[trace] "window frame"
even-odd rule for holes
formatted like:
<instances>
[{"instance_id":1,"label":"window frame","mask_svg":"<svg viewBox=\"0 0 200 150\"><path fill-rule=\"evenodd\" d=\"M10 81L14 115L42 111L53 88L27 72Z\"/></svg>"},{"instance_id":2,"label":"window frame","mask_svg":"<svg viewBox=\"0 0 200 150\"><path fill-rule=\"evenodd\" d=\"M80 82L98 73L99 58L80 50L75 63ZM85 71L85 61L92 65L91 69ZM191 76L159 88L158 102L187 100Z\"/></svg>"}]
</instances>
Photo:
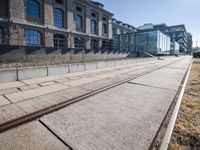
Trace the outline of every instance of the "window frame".
<instances>
[{"instance_id":1,"label":"window frame","mask_svg":"<svg viewBox=\"0 0 200 150\"><path fill-rule=\"evenodd\" d=\"M79 15L76 15L75 19L76 25L76 29L83 29L83 17L82 16L78 14Z\"/></svg>"},{"instance_id":2,"label":"window frame","mask_svg":"<svg viewBox=\"0 0 200 150\"><path fill-rule=\"evenodd\" d=\"M90 29L90 33L96 35L97 35L97 21L93 19L91 19Z\"/></svg>"},{"instance_id":3,"label":"window frame","mask_svg":"<svg viewBox=\"0 0 200 150\"><path fill-rule=\"evenodd\" d=\"M35 0L26 0L26 16L32 18L41 19L41 5L39 1Z\"/></svg>"},{"instance_id":4,"label":"window frame","mask_svg":"<svg viewBox=\"0 0 200 150\"><path fill-rule=\"evenodd\" d=\"M55 8L54 11L54 26L62 28L64 27L64 11L63 10L59 8Z\"/></svg>"},{"instance_id":5,"label":"window frame","mask_svg":"<svg viewBox=\"0 0 200 150\"><path fill-rule=\"evenodd\" d=\"M25 32L25 42L26 46L41 46L42 44L42 35L38 30L32 29L26 29Z\"/></svg>"},{"instance_id":6,"label":"window frame","mask_svg":"<svg viewBox=\"0 0 200 150\"><path fill-rule=\"evenodd\" d=\"M62 34L54 34L54 40L53 38L54 46L54 47L59 48L64 48L65 46L65 36Z\"/></svg>"},{"instance_id":7,"label":"window frame","mask_svg":"<svg viewBox=\"0 0 200 150\"><path fill-rule=\"evenodd\" d=\"M85 47L85 39L82 37L74 37L74 48L77 49L84 49Z\"/></svg>"}]
</instances>

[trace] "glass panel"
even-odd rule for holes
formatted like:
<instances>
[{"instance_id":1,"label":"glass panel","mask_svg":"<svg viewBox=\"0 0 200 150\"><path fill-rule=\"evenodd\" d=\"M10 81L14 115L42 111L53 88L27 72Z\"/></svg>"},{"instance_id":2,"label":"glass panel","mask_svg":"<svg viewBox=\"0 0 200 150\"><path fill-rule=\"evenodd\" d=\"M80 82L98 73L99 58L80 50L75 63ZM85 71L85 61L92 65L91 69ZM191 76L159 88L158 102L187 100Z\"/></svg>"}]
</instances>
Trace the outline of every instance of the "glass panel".
<instances>
[{"instance_id":1,"label":"glass panel","mask_svg":"<svg viewBox=\"0 0 200 150\"><path fill-rule=\"evenodd\" d=\"M76 27L78 28L82 28L82 17L79 15L77 15L76 18Z\"/></svg>"},{"instance_id":2,"label":"glass panel","mask_svg":"<svg viewBox=\"0 0 200 150\"><path fill-rule=\"evenodd\" d=\"M40 18L40 4L35 0L27 0L26 3L27 16L36 18Z\"/></svg>"},{"instance_id":3,"label":"glass panel","mask_svg":"<svg viewBox=\"0 0 200 150\"><path fill-rule=\"evenodd\" d=\"M75 37L74 42L75 48L84 48L84 39L81 37Z\"/></svg>"},{"instance_id":4,"label":"glass panel","mask_svg":"<svg viewBox=\"0 0 200 150\"><path fill-rule=\"evenodd\" d=\"M91 23L91 33L93 34L97 34L97 24L95 20L92 20Z\"/></svg>"},{"instance_id":5,"label":"glass panel","mask_svg":"<svg viewBox=\"0 0 200 150\"><path fill-rule=\"evenodd\" d=\"M64 36L60 34L56 34L55 36L54 34L54 47L64 47L65 45L64 40L65 40Z\"/></svg>"},{"instance_id":6,"label":"glass panel","mask_svg":"<svg viewBox=\"0 0 200 150\"><path fill-rule=\"evenodd\" d=\"M38 31L34 30L27 30L25 34L27 35L25 35L26 39L26 45L41 45L41 35Z\"/></svg>"},{"instance_id":7,"label":"glass panel","mask_svg":"<svg viewBox=\"0 0 200 150\"><path fill-rule=\"evenodd\" d=\"M63 11L60 9L56 8L55 10L54 19L54 25L58 27L63 27Z\"/></svg>"}]
</instances>

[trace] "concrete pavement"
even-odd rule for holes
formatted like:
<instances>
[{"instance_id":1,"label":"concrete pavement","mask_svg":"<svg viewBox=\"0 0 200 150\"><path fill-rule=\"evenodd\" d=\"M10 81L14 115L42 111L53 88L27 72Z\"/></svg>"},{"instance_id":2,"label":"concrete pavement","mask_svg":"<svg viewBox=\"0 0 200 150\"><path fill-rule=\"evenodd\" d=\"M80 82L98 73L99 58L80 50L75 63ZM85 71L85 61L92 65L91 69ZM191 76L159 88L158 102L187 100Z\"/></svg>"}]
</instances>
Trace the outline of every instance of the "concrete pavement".
<instances>
[{"instance_id":1,"label":"concrete pavement","mask_svg":"<svg viewBox=\"0 0 200 150\"><path fill-rule=\"evenodd\" d=\"M13 89L19 89L24 86L33 86L33 88L25 89L29 91L37 89L39 90L49 86L60 84L64 85L66 89L56 90L47 94L33 95L38 92L29 92L28 96L33 94L32 98L17 99L10 92L6 91L9 88L1 88L7 93L2 95L4 101L6 100L14 104L3 104L0 108L0 123L17 117L26 114L33 112L52 105L84 94L124 79L132 75L136 75L140 73L156 67L162 66L178 60L180 61L133 80L129 82L108 90L88 98L82 101L69 106L58 111L40 118L41 122L37 121L29 122L26 135L18 131L23 131L25 124L19 127L0 134L0 149L9 149L11 146L21 150L29 148L30 145L25 146L22 144L29 143L34 143L38 134L38 140L47 134L51 134L49 141L58 144L58 148L64 146L61 144L65 143L65 147L77 150L106 150L110 149L121 150L139 150L147 149L151 143L157 130L169 107L172 102L189 64L191 59L190 57L182 58L171 58L161 61L157 61L149 63L144 63L116 68L80 73L52 77L47 79L43 78L24 81L16 86L8 85ZM43 149L48 146L48 142L43 142L40 148L31 144L31 148ZM33 130L32 134L27 132L36 126L44 132L40 132ZM23 135L23 137L17 143L11 141L15 141L16 135ZM13 94L23 94L22 89ZM47 148L53 150L54 146ZM50 129L44 128L44 124ZM51 83L41 84L45 82ZM54 135L48 131L49 129ZM12 135L15 135L11 140ZM59 140L56 136L60 138Z\"/></svg>"}]
</instances>

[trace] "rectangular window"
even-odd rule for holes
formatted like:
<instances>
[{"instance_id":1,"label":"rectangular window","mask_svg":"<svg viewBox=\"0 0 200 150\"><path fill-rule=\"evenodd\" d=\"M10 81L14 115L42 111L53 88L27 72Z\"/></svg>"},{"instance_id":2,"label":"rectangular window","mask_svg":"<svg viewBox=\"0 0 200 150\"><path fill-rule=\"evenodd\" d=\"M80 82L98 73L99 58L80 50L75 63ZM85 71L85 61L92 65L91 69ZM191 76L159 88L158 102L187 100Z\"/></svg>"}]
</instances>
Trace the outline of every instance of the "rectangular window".
<instances>
[{"instance_id":1,"label":"rectangular window","mask_svg":"<svg viewBox=\"0 0 200 150\"><path fill-rule=\"evenodd\" d=\"M63 0L54 0L57 2L55 3L63 4Z\"/></svg>"},{"instance_id":2,"label":"rectangular window","mask_svg":"<svg viewBox=\"0 0 200 150\"><path fill-rule=\"evenodd\" d=\"M78 6L76 6L76 10L80 12L82 12L82 8Z\"/></svg>"}]
</instances>

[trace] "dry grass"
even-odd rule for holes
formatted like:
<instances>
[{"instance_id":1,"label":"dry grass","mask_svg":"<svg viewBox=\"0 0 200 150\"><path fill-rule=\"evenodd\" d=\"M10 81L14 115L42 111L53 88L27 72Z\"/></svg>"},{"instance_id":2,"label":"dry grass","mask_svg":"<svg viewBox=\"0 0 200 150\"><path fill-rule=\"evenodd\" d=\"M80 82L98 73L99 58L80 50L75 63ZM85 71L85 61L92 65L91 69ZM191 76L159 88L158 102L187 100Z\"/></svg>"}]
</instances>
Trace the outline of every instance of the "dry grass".
<instances>
[{"instance_id":1,"label":"dry grass","mask_svg":"<svg viewBox=\"0 0 200 150\"><path fill-rule=\"evenodd\" d=\"M192 67L192 68L189 79L186 89L185 93L177 121L170 146L169 150L200 150L200 64L196 63L194 63Z\"/></svg>"}]
</instances>

